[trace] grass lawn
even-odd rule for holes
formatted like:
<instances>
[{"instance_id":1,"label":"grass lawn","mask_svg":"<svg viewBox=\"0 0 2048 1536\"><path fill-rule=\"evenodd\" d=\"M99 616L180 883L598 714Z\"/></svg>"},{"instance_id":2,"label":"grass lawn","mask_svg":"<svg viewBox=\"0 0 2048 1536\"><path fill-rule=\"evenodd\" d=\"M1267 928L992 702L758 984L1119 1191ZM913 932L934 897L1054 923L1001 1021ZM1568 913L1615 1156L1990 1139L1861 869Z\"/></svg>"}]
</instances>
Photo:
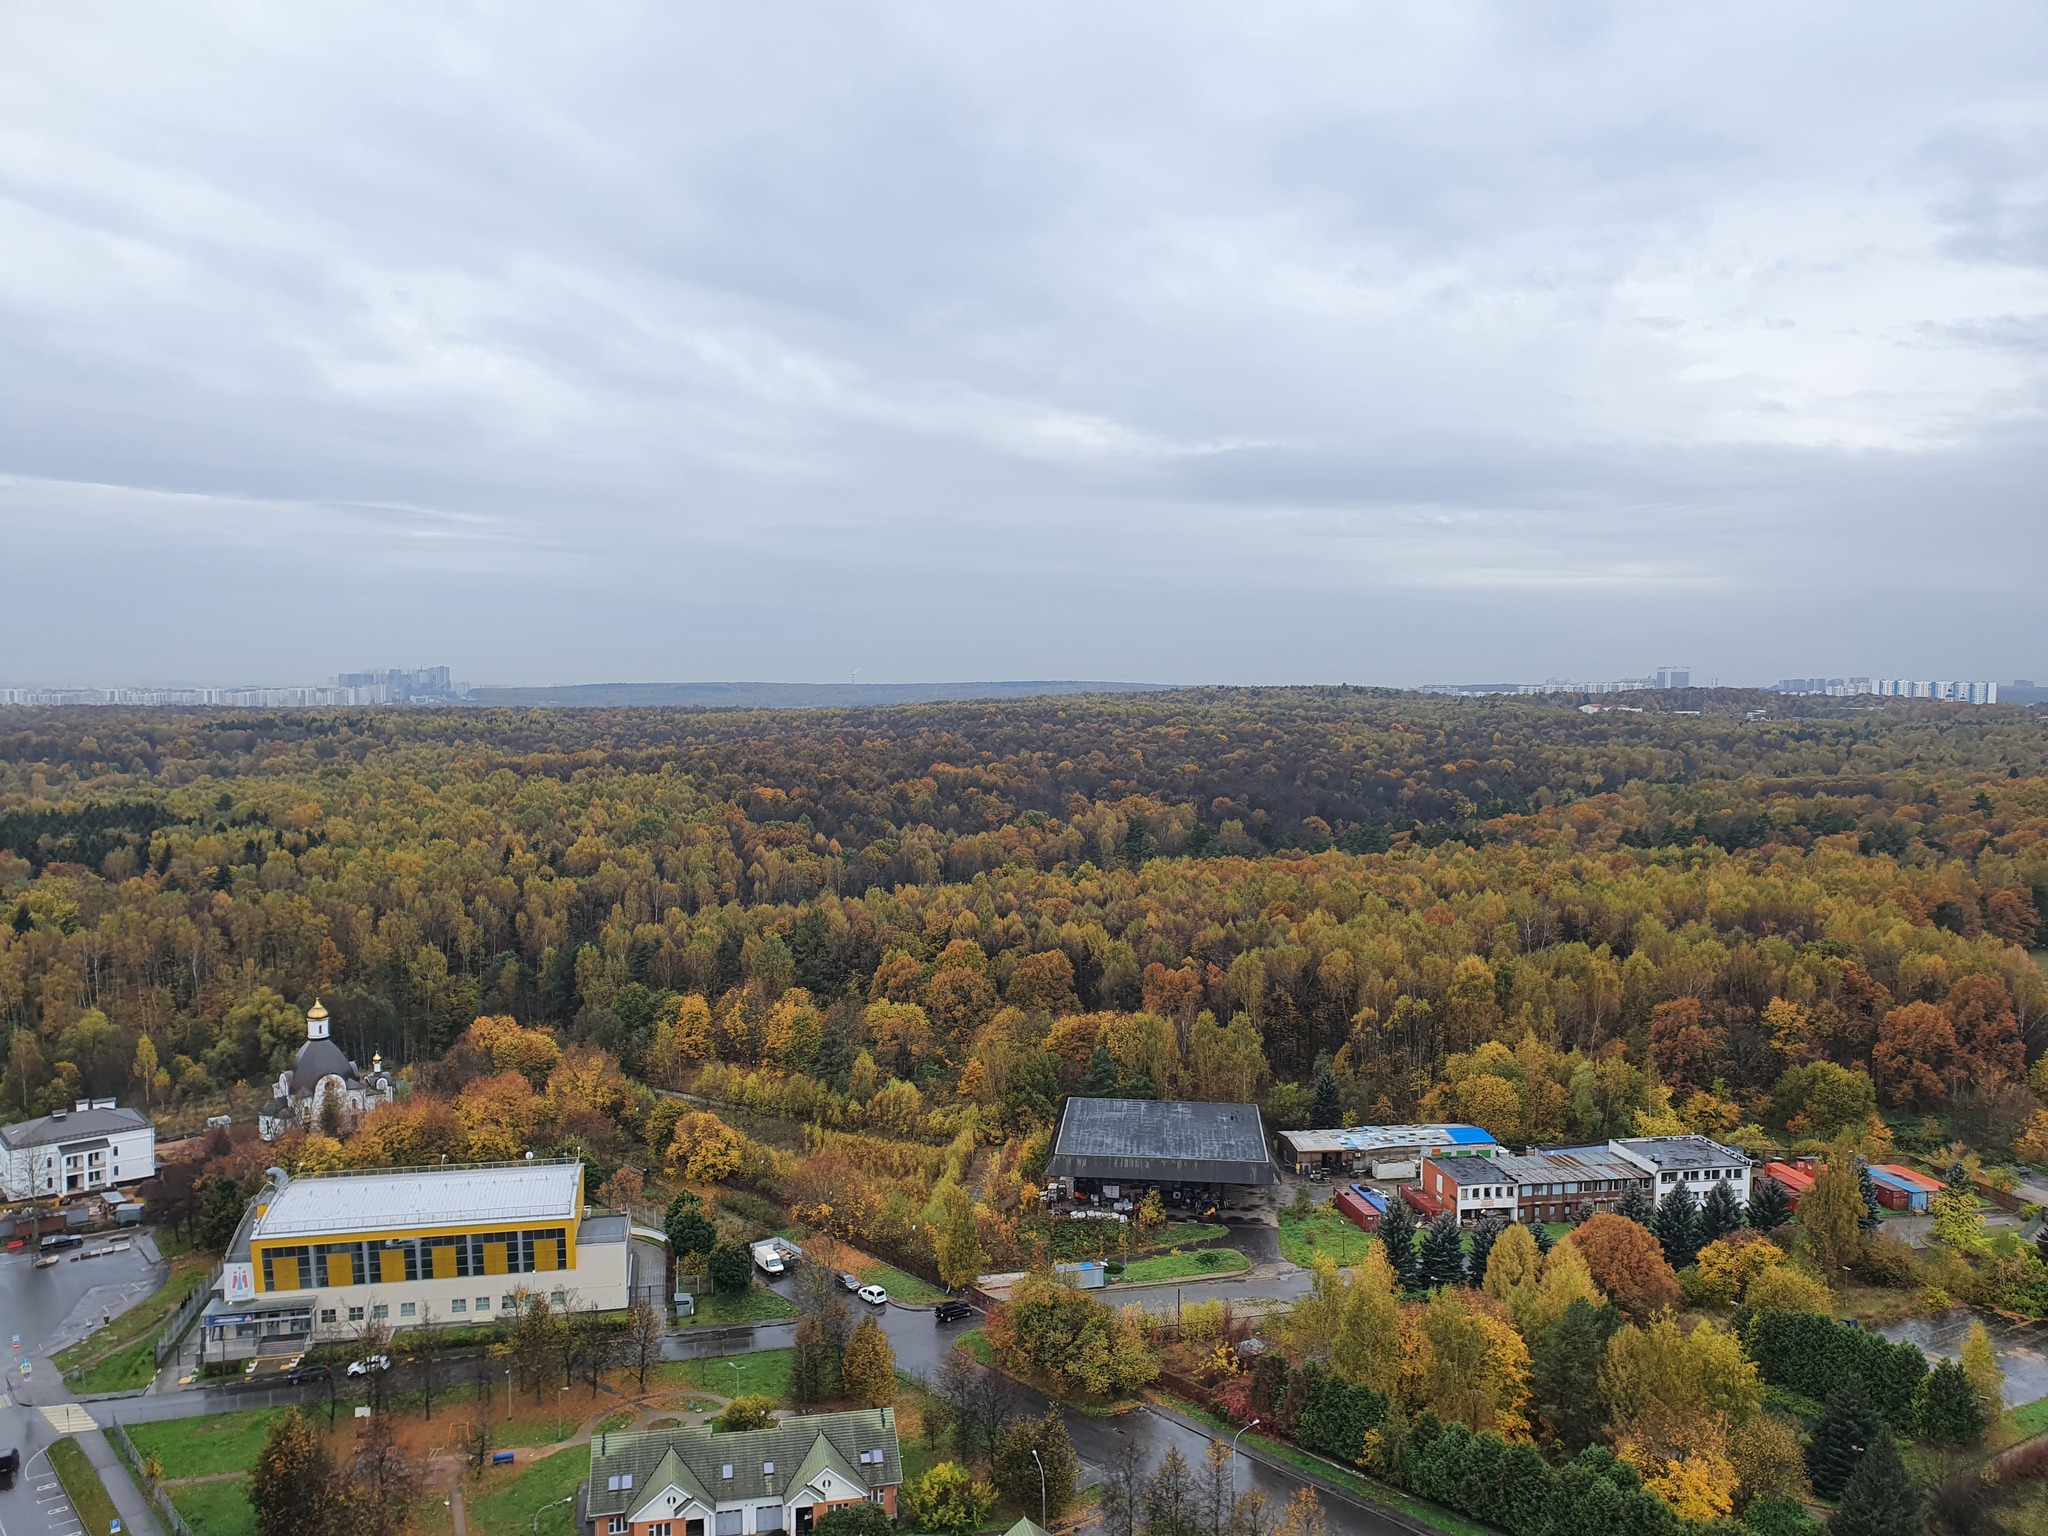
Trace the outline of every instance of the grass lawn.
<instances>
[{"instance_id":1,"label":"grass lawn","mask_svg":"<svg viewBox=\"0 0 2048 1536\"><path fill-rule=\"evenodd\" d=\"M574 1536L573 1503L559 1502L574 1494L580 1481L589 1474L590 1460L587 1450L580 1446L557 1452L527 1465L511 1478L495 1483L488 1473L481 1487L491 1490L470 1498L466 1504L468 1529L476 1536L517 1536L537 1530L543 1536Z\"/></svg>"},{"instance_id":2,"label":"grass lawn","mask_svg":"<svg viewBox=\"0 0 2048 1536\"><path fill-rule=\"evenodd\" d=\"M789 1395L793 1349L784 1348L715 1359L705 1358L664 1362L650 1373L650 1380L669 1388L692 1388L726 1398L738 1395L763 1395L783 1399Z\"/></svg>"},{"instance_id":3,"label":"grass lawn","mask_svg":"<svg viewBox=\"0 0 2048 1536\"><path fill-rule=\"evenodd\" d=\"M246 1497L244 1482L238 1478L188 1484L169 1491L171 1502L196 1536L256 1536L257 1526L255 1514Z\"/></svg>"},{"instance_id":4,"label":"grass lawn","mask_svg":"<svg viewBox=\"0 0 2048 1536\"><path fill-rule=\"evenodd\" d=\"M74 1438L67 1436L55 1442L49 1449L49 1458L86 1532L106 1532L118 1513L98 1473Z\"/></svg>"},{"instance_id":5,"label":"grass lawn","mask_svg":"<svg viewBox=\"0 0 2048 1536\"><path fill-rule=\"evenodd\" d=\"M1228 1227L1218 1223L1186 1222L1172 1222L1164 1225L1152 1234L1145 1246L1147 1250L1185 1246L1217 1240L1228 1236Z\"/></svg>"},{"instance_id":6,"label":"grass lawn","mask_svg":"<svg viewBox=\"0 0 2048 1536\"><path fill-rule=\"evenodd\" d=\"M1187 1278L1211 1278L1243 1272L1251 1267L1248 1259L1238 1250L1209 1248L1174 1254L1165 1254L1133 1261L1125 1267L1119 1282L1126 1284L1153 1282Z\"/></svg>"},{"instance_id":7,"label":"grass lawn","mask_svg":"<svg viewBox=\"0 0 2048 1536\"><path fill-rule=\"evenodd\" d=\"M212 1264L202 1256L190 1253L173 1261L165 1286L115 1318L112 1323L57 1353L53 1360L74 1390L89 1392L126 1390L146 1385L154 1372L153 1340L167 1317L206 1279Z\"/></svg>"},{"instance_id":8,"label":"grass lawn","mask_svg":"<svg viewBox=\"0 0 2048 1536\"><path fill-rule=\"evenodd\" d=\"M126 1426L139 1455L156 1458L163 1467L165 1479L174 1480L248 1471L255 1463L269 1425L282 1409L249 1409L221 1415L144 1423Z\"/></svg>"},{"instance_id":9,"label":"grass lawn","mask_svg":"<svg viewBox=\"0 0 2048 1536\"><path fill-rule=\"evenodd\" d=\"M696 1296L696 1311L694 1316L678 1320L681 1327L712 1326L770 1321L797 1316L797 1309L778 1295L761 1287L751 1284L745 1292L706 1292Z\"/></svg>"},{"instance_id":10,"label":"grass lawn","mask_svg":"<svg viewBox=\"0 0 2048 1536\"><path fill-rule=\"evenodd\" d=\"M1315 1206L1305 1217L1283 1208L1278 1218L1282 1253L1289 1262L1307 1269L1317 1253L1327 1253L1342 1267L1359 1262L1372 1239L1347 1218L1328 1205Z\"/></svg>"},{"instance_id":11,"label":"grass lawn","mask_svg":"<svg viewBox=\"0 0 2048 1536\"><path fill-rule=\"evenodd\" d=\"M878 1260L869 1260L850 1267L865 1284L881 1284L894 1300L912 1304L929 1304L946 1298L947 1292L919 1278Z\"/></svg>"},{"instance_id":12,"label":"grass lawn","mask_svg":"<svg viewBox=\"0 0 2048 1536\"><path fill-rule=\"evenodd\" d=\"M1408 1497L1284 1441L1275 1440L1250 1431L1241 1438L1276 1459L1317 1475L1366 1499L1398 1510L1418 1523L1454 1536L1498 1536L1493 1529L1434 1506ZM1232 1426L1193 1405L1175 1400L1175 1406L1190 1418L1223 1432L1234 1432Z\"/></svg>"},{"instance_id":13,"label":"grass lawn","mask_svg":"<svg viewBox=\"0 0 2048 1536\"><path fill-rule=\"evenodd\" d=\"M977 1362L986 1367L993 1367L995 1363L992 1346L983 1328L974 1328L963 1332L956 1340L956 1347L966 1350Z\"/></svg>"}]
</instances>

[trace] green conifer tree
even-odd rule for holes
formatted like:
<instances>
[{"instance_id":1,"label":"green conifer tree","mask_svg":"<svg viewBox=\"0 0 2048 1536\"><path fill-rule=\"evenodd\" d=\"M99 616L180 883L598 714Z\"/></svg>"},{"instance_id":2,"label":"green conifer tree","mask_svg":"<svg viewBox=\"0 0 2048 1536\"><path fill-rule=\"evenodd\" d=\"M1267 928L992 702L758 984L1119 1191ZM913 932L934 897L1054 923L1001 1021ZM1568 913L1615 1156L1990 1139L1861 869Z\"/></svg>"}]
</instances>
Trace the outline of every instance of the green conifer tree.
<instances>
[{"instance_id":1,"label":"green conifer tree","mask_svg":"<svg viewBox=\"0 0 2048 1536\"><path fill-rule=\"evenodd\" d=\"M1917 1536L1922 1529L1920 1498L1910 1482L1896 1446L1888 1433L1877 1436L1860 1458L1841 1493L1840 1504L1829 1525L1830 1536Z\"/></svg>"},{"instance_id":2,"label":"green conifer tree","mask_svg":"<svg viewBox=\"0 0 2048 1536\"><path fill-rule=\"evenodd\" d=\"M1745 1225L1744 1210L1726 1180L1717 1180L1702 1202L1699 1221L1700 1247L1727 1236Z\"/></svg>"},{"instance_id":3,"label":"green conifer tree","mask_svg":"<svg viewBox=\"0 0 2048 1536\"><path fill-rule=\"evenodd\" d=\"M1098 1039L1087 1070L1078 1088L1078 1092L1082 1097L1107 1098L1116 1096L1118 1083L1115 1065L1104 1043Z\"/></svg>"},{"instance_id":4,"label":"green conifer tree","mask_svg":"<svg viewBox=\"0 0 2048 1536\"><path fill-rule=\"evenodd\" d=\"M1667 1260L1674 1270L1681 1270L1693 1263L1702 1244L1699 1201L1688 1186L1680 1183L1668 1193L1658 1207L1652 1230L1662 1246Z\"/></svg>"},{"instance_id":5,"label":"green conifer tree","mask_svg":"<svg viewBox=\"0 0 2048 1536\"><path fill-rule=\"evenodd\" d=\"M1614 1206L1614 1212L1648 1229L1652 1228L1656 1214L1654 1205L1643 1190L1638 1186L1627 1189Z\"/></svg>"},{"instance_id":6,"label":"green conifer tree","mask_svg":"<svg viewBox=\"0 0 2048 1536\"><path fill-rule=\"evenodd\" d=\"M1420 1285L1429 1288L1462 1284L1464 1277L1463 1233L1456 1212L1447 1211L1429 1223L1423 1233L1419 1272Z\"/></svg>"},{"instance_id":7,"label":"green conifer tree","mask_svg":"<svg viewBox=\"0 0 2048 1536\"><path fill-rule=\"evenodd\" d=\"M1317 1075L1311 1118L1312 1129L1339 1129L1342 1124L1342 1105L1340 1093L1333 1072L1326 1065Z\"/></svg>"},{"instance_id":8,"label":"green conifer tree","mask_svg":"<svg viewBox=\"0 0 2048 1536\"><path fill-rule=\"evenodd\" d=\"M1751 1196L1746 1211L1747 1224L1758 1231L1769 1232L1784 1224L1792 1215L1789 1197L1784 1187L1776 1180L1765 1176L1753 1179Z\"/></svg>"},{"instance_id":9,"label":"green conifer tree","mask_svg":"<svg viewBox=\"0 0 2048 1536\"><path fill-rule=\"evenodd\" d=\"M1959 1362L1944 1359L1938 1361L1916 1388L1914 1400L1915 1420L1920 1436L1945 1445L1964 1446L1976 1443L1985 1432L1985 1419L1974 1388Z\"/></svg>"},{"instance_id":10,"label":"green conifer tree","mask_svg":"<svg viewBox=\"0 0 2048 1536\"><path fill-rule=\"evenodd\" d=\"M1414 1290L1418 1283L1418 1256L1416 1250L1416 1226L1413 1208L1396 1193L1389 1196L1387 1212L1377 1230L1402 1289Z\"/></svg>"},{"instance_id":11,"label":"green conifer tree","mask_svg":"<svg viewBox=\"0 0 2048 1536\"><path fill-rule=\"evenodd\" d=\"M1837 1498L1870 1445L1881 1439L1889 1442L1891 1431L1879 1413L1868 1403L1859 1380L1852 1378L1830 1395L1823 1418L1815 1428L1805 1454L1813 1490L1823 1498Z\"/></svg>"},{"instance_id":12,"label":"green conifer tree","mask_svg":"<svg viewBox=\"0 0 2048 1536\"><path fill-rule=\"evenodd\" d=\"M1505 1220L1497 1215L1489 1215L1472 1230L1470 1249L1466 1256L1465 1271L1466 1283L1476 1285L1483 1280L1493 1246L1506 1226Z\"/></svg>"}]
</instances>

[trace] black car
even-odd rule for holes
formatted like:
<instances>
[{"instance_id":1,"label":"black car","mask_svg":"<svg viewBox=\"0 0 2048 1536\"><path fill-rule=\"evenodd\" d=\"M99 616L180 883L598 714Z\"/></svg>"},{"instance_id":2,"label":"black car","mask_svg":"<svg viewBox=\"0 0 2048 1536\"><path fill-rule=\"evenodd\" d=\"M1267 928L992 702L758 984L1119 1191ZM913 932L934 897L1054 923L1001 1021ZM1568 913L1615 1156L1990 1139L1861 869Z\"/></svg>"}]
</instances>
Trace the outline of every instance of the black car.
<instances>
[{"instance_id":1,"label":"black car","mask_svg":"<svg viewBox=\"0 0 2048 1536\"><path fill-rule=\"evenodd\" d=\"M11 1489L15 1480L21 1461L19 1449L9 1449L5 1454L0 1454L0 1491Z\"/></svg>"},{"instance_id":2,"label":"black car","mask_svg":"<svg viewBox=\"0 0 2048 1536\"><path fill-rule=\"evenodd\" d=\"M942 1324L964 1320L974 1315L974 1308L965 1301L949 1300L938 1304L934 1309L935 1323Z\"/></svg>"},{"instance_id":3,"label":"black car","mask_svg":"<svg viewBox=\"0 0 2048 1536\"><path fill-rule=\"evenodd\" d=\"M77 1235L61 1235L44 1239L40 1244L40 1252L52 1252L84 1247L85 1237Z\"/></svg>"},{"instance_id":4,"label":"black car","mask_svg":"<svg viewBox=\"0 0 2048 1536\"><path fill-rule=\"evenodd\" d=\"M288 1384L295 1385L324 1382L330 1380L332 1374L328 1365L320 1363L311 1363L295 1367L285 1373L285 1379Z\"/></svg>"}]
</instances>

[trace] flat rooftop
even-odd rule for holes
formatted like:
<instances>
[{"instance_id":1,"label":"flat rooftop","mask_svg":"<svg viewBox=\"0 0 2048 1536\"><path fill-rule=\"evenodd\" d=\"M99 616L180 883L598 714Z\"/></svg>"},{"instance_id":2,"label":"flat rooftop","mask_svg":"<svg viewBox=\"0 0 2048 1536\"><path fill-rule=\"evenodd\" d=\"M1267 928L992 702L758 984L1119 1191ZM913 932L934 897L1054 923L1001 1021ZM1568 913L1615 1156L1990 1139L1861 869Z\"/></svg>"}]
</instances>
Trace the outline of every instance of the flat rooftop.
<instances>
[{"instance_id":1,"label":"flat rooftop","mask_svg":"<svg viewBox=\"0 0 2048 1536\"><path fill-rule=\"evenodd\" d=\"M1270 1160L1260 1111L1254 1105L1071 1097L1066 1102L1047 1167L1054 1176L1176 1180L1201 1183L1273 1184L1279 1182Z\"/></svg>"},{"instance_id":2,"label":"flat rooftop","mask_svg":"<svg viewBox=\"0 0 2048 1536\"><path fill-rule=\"evenodd\" d=\"M496 1165L449 1165L422 1169L348 1171L300 1176L271 1196L249 1235L252 1241L263 1242L321 1235L441 1228L451 1229L532 1223L573 1224L582 1215L582 1165L578 1162L536 1162Z\"/></svg>"},{"instance_id":3,"label":"flat rooftop","mask_svg":"<svg viewBox=\"0 0 2048 1536\"><path fill-rule=\"evenodd\" d=\"M1661 1169L1746 1167L1751 1160L1738 1150L1713 1142L1707 1137L1696 1135L1618 1139L1613 1146L1645 1158Z\"/></svg>"},{"instance_id":4,"label":"flat rooftop","mask_svg":"<svg viewBox=\"0 0 2048 1536\"><path fill-rule=\"evenodd\" d=\"M1436 1146L1487 1147L1498 1145L1492 1135L1479 1127L1465 1124L1397 1124L1337 1129L1322 1129L1280 1132L1280 1138L1297 1154L1349 1151L1374 1152Z\"/></svg>"},{"instance_id":5,"label":"flat rooftop","mask_svg":"<svg viewBox=\"0 0 2048 1536\"><path fill-rule=\"evenodd\" d=\"M1534 1150L1522 1155L1502 1153L1477 1166L1481 1171L1464 1177L1521 1185L1619 1180L1637 1183L1648 1180L1645 1170L1603 1147L1555 1151ZM1456 1162L1447 1162L1444 1166L1456 1176Z\"/></svg>"}]
</instances>

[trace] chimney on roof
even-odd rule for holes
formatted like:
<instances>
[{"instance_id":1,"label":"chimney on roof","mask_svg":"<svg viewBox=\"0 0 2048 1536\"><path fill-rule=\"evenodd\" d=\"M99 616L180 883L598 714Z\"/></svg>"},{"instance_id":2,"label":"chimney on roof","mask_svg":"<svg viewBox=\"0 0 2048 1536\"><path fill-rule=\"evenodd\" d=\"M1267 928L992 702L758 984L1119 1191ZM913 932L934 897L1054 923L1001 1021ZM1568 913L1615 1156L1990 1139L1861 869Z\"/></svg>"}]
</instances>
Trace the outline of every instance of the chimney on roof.
<instances>
[{"instance_id":1,"label":"chimney on roof","mask_svg":"<svg viewBox=\"0 0 2048 1536\"><path fill-rule=\"evenodd\" d=\"M81 1099L74 1102L74 1110L81 1113L89 1111L93 1106L90 1099Z\"/></svg>"}]
</instances>

